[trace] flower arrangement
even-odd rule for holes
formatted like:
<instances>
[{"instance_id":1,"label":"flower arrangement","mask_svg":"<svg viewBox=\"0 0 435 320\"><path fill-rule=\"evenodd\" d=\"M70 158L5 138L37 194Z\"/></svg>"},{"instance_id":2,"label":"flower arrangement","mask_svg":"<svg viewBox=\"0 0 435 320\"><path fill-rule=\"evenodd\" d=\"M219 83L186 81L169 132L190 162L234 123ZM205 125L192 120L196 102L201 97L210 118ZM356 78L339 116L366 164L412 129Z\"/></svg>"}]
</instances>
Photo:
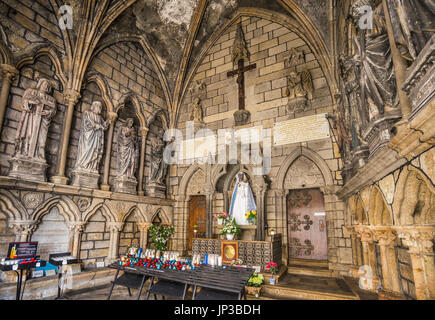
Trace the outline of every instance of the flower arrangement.
<instances>
[{"instance_id":1,"label":"flower arrangement","mask_svg":"<svg viewBox=\"0 0 435 320\"><path fill-rule=\"evenodd\" d=\"M257 216L257 212L255 210L251 210L251 211L246 212L245 216L246 220L252 220L256 222Z\"/></svg>"},{"instance_id":2,"label":"flower arrangement","mask_svg":"<svg viewBox=\"0 0 435 320\"><path fill-rule=\"evenodd\" d=\"M232 235L236 235L240 234L241 231L234 218L231 220L232 219L227 219L224 224L222 229L221 232L222 235L230 234Z\"/></svg>"},{"instance_id":3,"label":"flower arrangement","mask_svg":"<svg viewBox=\"0 0 435 320\"><path fill-rule=\"evenodd\" d=\"M277 263L276 263L272 261L267 263L267 269L274 275L276 275L278 271L278 267Z\"/></svg>"},{"instance_id":4,"label":"flower arrangement","mask_svg":"<svg viewBox=\"0 0 435 320\"><path fill-rule=\"evenodd\" d=\"M158 251L162 252L167 250L167 243L169 238L173 233L174 235L175 230L173 226L163 226L151 225L149 229L152 244L155 250L160 250Z\"/></svg>"},{"instance_id":5,"label":"flower arrangement","mask_svg":"<svg viewBox=\"0 0 435 320\"><path fill-rule=\"evenodd\" d=\"M228 218L228 214L227 212L223 212L220 214L213 214L213 217L216 219L224 219Z\"/></svg>"},{"instance_id":6,"label":"flower arrangement","mask_svg":"<svg viewBox=\"0 0 435 320\"><path fill-rule=\"evenodd\" d=\"M248 281L247 284L247 286L252 287L261 287L261 286L264 282L264 278L262 274L254 273Z\"/></svg>"}]
</instances>

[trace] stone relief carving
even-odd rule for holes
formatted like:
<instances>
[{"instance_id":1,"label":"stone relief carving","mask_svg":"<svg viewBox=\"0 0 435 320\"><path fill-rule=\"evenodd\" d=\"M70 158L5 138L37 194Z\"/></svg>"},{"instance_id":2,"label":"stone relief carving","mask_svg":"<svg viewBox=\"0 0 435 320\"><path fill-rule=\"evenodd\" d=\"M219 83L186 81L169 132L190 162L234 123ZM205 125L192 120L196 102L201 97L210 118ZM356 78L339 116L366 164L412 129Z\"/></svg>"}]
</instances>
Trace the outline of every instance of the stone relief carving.
<instances>
[{"instance_id":1,"label":"stone relief carving","mask_svg":"<svg viewBox=\"0 0 435 320\"><path fill-rule=\"evenodd\" d=\"M191 120L195 122L203 123L203 112L200 98L198 97L196 97L192 105L192 109L191 111L190 120Z\"/></svg>"},{"instance_id":2,"label":"stone relief carving","mask_svg":"<svg viewBox=\"0 0 435 320\"><path fill-rule=\"evenodd\" d=\"M247 45L244 36L243 30L240 22L238 25L237 23L236 36L235 41L234 41L232 49L232 60L234 65L237 66L240 59L241 60L249 60L250 54L247 48Z\"/></svg>"},{"instance_id":3,"label":"stone relief carving","mask_svg":"<svg viewBox=\"0 0 435 320\"><path fill-rule=\"evenodd\" d=\"M91 203L91 200L88 198L81 197L77 200L77 204L80 211L83 212L90 207Z\"/></svg>"},{"instance_id":4,"label":"stone relief carving","mask_svg":"<svg viewBox=\"0 0 435 320\"><path fill-rule=\"evenodd\" d=\"M187 194L189 195L204 194L205 174L203 170L197 170L193 176L191 178L189 182L187 190Z\"/></svg>"},{"instance_id":5,"label":"stone relief carving","mask_svg":"<svg viewBox=\"0 0 435 320\"><path fill-rule=\"evenodd\" d=\"M29 193L24 194L22 199L24 206L28 209L34 209L40 205L43 201L44 197L42 193L29 192Z\"/></svg>"},{"instance_id":6,"label":"stone relief carving","mask_svg":"<svg viewBox=\"0 0 435 320\"><path fill-rule=\"evenodd\" d=\"M324 181L323 176L318 167L310 160L305 157L300 157L294 162L287 173L284 185L286 189L295 189L303 187L314 186L318 187L324 185Z\"/></svg>"},{"instance_id":7,"label":"stone relief carving","mask_svg":"<svg viewBox=\"0 0 435 320\"><path fill-rule=\"evenodd\" d=\"M50 94L52 87L52 83L48 79L42 78L38 82L36 88L29 88L25 90L22 99L22 111L20 120L17 128L15 140L15 152L14 156L10 161L12 165L12 169L9 175L26 179L45 181L45 171L46 167L45 152L45 148L48 131L52 119L56 112L56 101Z\"/></svg>"},{"instance_id":8,"label":"stone relief carving","mask_svg":"<svg viewBox=\"0 0 435 320\"><path fill-rule=\"evenodd\" d=\"M290 70L289 75L287 78L287 85L286 94L288 97L288 101L287 110L289 113L293 112L297 112L306 111L310 107L310 103L313 98L313 94L314 90L313 80L310 72L305 68L300 72L298 72L296 66L305 63L305 57L304 52L293 49L290 53L289 62Z\"/></svg>"},{"instance_id":9,"label":"stone relief carving","mask_svg":"<svg viewBox=\"0 0 435 320\"><path fill-rule=\"evenodd\" d=\"M90 110L84 112L81 126L78 150L77 159L73 173L74 179L72 184L93 188L97 188L99 175L98 172L100 162L103 155L104 141L104 131L108 129L109 125L109 120L105 121L101 115L102 107L102 103L99 101L94 101L91 106Z\"/></svg>"}]
</instances>

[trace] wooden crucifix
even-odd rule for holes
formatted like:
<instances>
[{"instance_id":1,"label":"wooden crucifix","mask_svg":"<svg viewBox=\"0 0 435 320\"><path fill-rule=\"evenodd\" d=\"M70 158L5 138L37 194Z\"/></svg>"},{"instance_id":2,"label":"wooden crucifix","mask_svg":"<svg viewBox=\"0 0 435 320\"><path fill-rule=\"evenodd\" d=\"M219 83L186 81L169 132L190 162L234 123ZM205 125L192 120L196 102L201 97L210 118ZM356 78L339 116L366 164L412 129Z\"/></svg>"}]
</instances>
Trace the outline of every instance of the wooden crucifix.
<instances>
[{"instance_id":1,"label":"wooden crucifix","mask_svg":"<svg viewBox=\"0 0 435 320\"><path fill-rule=\"evenodd\" d=\"M255 63L251 65L245 67L244 63L244 59L243 58L238 60L238 69L228 72L227 75L228 78L238 75L237 79L238 87L239 109L240 110L245 110L245 96L244 73L249 71L252 70L256 69L256 65Z\"/></svg>"}]
</instances>

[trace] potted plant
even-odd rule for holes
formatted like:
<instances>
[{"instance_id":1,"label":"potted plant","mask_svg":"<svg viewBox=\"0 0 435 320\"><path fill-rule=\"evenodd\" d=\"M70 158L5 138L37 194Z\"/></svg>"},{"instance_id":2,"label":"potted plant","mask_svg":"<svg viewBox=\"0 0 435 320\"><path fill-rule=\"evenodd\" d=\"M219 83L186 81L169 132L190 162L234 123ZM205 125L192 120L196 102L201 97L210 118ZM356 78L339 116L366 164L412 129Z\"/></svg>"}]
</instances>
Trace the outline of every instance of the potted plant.
<instances>
[{"instance_id":1,"label":"potted plant","mask_svg":"<svg viewBox=\"0 0 435 320\"><path fill-rule=\"evenodd\" d=\"M251 210L251 211L246 212L245 217L247 221L248 219L249 224L252 225L256 224L257 216L257 212L255 210Z\"/></svg>"},{"instance_id":2,"label":"potted plant","mask_svg":"<svg viewBox=\"0 0 435 320\"><path fill-rule=\"evenodd\" d=\"M155 225L151 225L149 229L151 240L153 247L156 251L158 250L162 253L167 250L167 243L171 235L174 234L175 230L173 226L164 226L166 225L159 226Z\"/></svg>"},{"instance_id":3,"label":"potted plant","mask_svg":"<svg viewBox=\"0 0 435 320\"><path fill-rule=\"evenodd\" d=\"M234 240L234 236L240 234L240 229L236 222L234 218L233 219L229 219L225 220L221 233L222 235L226 235L227 240Z\"/></svg>"},{"instance_id":4,"label":"potted plant","mask_svg":"<svg viewBox=\"0 0 435 320\"><path fill-rule=\"evenodd\" d=\"M272 261L267 263L267 268L271 273L273 275L269 278L269 282L271 285L275 285L276 284L276 280L275 275L277 274L278 270L278 264Z\"/></svg>"},{"instance_id":5,"label":"potted plant","mask_svg":"<svg viewBox=\"0 0 435 320\"><path fill-rule=\"evenodd\" d=\"M262 285L264 282L264 278L262 274L254 273L248 281L245 287L246 293L250 295L254 295L255 297L259 297L260 293L261 293Z\"/></svg>"},{"instance_id":6,"label":"potted plant","mask_svg":"<svg viewBox=\"0 0 435 320\"><path fill-rule=\"evenodd\" d=\"M222 225L226 218L227 220L228 216L228 213L224 212L220 213L222 214L214 214L213 217L217 219L218 225Z\"/></svg>"}]
</instances>

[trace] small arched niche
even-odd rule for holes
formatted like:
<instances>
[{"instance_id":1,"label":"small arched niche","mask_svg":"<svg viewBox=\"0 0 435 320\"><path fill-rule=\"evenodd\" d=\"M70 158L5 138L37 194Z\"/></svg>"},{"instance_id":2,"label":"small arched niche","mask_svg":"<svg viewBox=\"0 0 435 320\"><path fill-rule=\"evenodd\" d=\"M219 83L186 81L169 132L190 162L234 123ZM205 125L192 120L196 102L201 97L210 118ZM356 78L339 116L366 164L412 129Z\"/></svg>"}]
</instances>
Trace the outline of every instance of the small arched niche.
<instances>
[{"instance_id":1,"label":"small arched niche","mask_svg":"<svg viewBox=\"0 0 435 320\"><path fill-rule=\"evenodd\" d=\"M371 192L369 210L369 221L371 225L392 225L392 219L390 211L388 207L381 191L376 187L374 187Z\"/></svg>"},{"instance_id":2,"label":"small arched niche","mask_svg":"<svg viewBox=\"0 0 435 320\"><path fill-rule=\"evenodd\" d=\"M128 216L125 221L122 229L119 236L119 254L127 254L127 246L135 246L139 247L140 239L140 231L137 225L137 222L140 221L136 210L133 210Z\"/></svg>"}]
</instances>

